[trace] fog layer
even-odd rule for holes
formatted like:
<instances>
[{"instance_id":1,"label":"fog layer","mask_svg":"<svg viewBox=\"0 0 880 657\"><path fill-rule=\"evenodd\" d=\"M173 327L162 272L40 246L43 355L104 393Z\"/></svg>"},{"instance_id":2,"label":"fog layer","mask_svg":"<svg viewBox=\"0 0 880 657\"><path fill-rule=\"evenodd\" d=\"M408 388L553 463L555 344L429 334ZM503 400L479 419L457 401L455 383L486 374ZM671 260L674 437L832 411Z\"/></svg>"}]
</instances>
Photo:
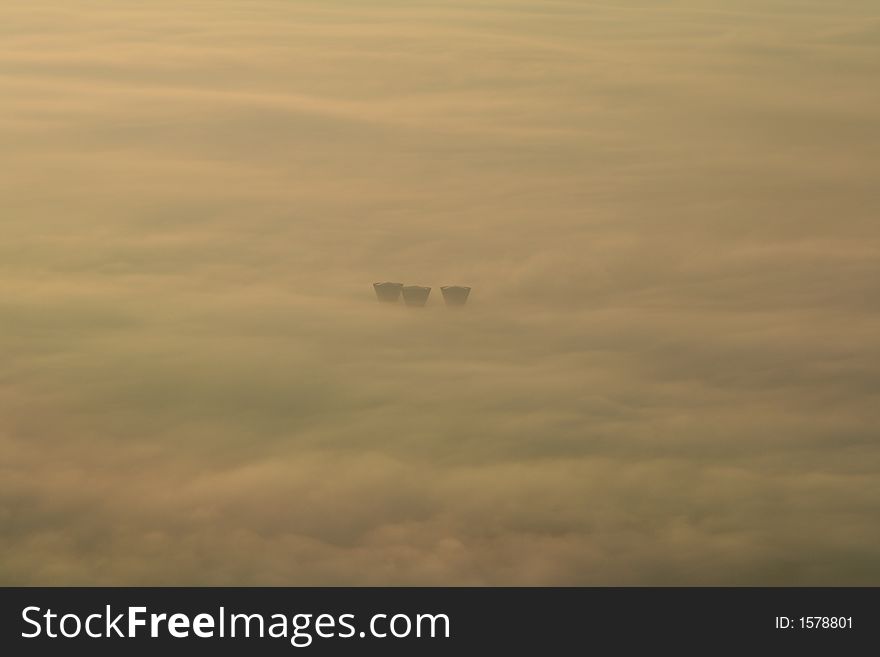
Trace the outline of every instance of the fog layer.
<instances>
[{"instance_id":1,"label":"fog layer","mask_svg":"<svg viewBox=\"0 0 880 657\"><path fill-rule=\"evenodd\" d=\"M876 1L674 0L669 2L237 0L173 1L33 0L0 6L0 584L627 584L880 584L880 191L880 15ZM434 288L424 309L376 303L372 283L385 280ZM465 308L444 307L442 285L473 286Z\"/></svg>"}]
</instances>

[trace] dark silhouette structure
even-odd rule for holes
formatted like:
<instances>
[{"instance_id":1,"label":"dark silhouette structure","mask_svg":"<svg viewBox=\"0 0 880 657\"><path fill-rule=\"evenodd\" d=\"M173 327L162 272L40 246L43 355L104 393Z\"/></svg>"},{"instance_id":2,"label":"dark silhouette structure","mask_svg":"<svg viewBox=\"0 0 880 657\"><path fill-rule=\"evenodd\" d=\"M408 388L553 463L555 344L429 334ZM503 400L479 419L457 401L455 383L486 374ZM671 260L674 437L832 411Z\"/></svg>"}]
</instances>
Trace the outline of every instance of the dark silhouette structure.
<instances>
[{"instance_id":1,"label":"dark silhouette structure","mask_svg":"<svg viewBox=\"0 0 880 657\"><path fill-rule=\"evenodd\" d=\"M379 283L374 283L373 285L378 301L386 303L397 303L400 297L403 287L403 283L384 282Z\"/></svg>"},{"instance_id":2,"label":"dark silhouette structure","mask_svg":"<svg viewBox=\"0 0 880 657\"><path fill-rule=\"evenodd\" d=\"M424 306L427 302L431 289L430 287L412 285L410 286L404 286L402 289L403 298L406 305L411 306L420 307Z\"/></svg>"},{"instance_id":3,"label":"dark silhouette structure","mask_svg":"<svg viewBox=\"0 0 880 657\"><path fill-rule=\"evenodd\" d=\"M447 306L462 306L466 304L471 288L464 286L442 286L441 290L444 300Z\"/></svg>"}]
</instances>

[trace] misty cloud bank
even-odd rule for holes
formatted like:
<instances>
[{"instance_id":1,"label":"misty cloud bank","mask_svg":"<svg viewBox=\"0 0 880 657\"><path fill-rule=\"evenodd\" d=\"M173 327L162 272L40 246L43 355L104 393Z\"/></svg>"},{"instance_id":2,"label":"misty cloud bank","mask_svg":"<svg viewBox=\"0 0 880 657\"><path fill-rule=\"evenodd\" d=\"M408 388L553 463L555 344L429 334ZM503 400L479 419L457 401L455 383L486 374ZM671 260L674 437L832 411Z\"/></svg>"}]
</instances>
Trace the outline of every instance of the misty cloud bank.
<instances>
[{"instance_id":1,"label":"misty cloud bank","mask_svg":"<svg viewBox=\"0 0 880 657\"><path fill-rule=\"evenodd\" d=\"M0 202L4 232L0 248L0 584L880 584L880 314L880 170L880 20L875 3L678 0L671 2L307 2L208 0L198 3L34 0L0 7ZM377 303L371 283L384 280L454 282L475 286L466 308L448 312L437 288L422 311Z\"/></svg>"}]
</instances>

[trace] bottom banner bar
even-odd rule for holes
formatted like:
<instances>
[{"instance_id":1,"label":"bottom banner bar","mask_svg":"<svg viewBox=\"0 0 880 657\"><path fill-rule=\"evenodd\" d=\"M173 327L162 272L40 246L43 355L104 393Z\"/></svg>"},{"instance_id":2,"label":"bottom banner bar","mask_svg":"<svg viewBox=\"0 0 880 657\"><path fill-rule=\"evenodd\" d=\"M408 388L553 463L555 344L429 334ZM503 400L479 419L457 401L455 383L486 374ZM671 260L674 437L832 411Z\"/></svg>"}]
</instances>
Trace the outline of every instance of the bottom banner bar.
<instances>
[{"instance_id":1,"label":"bottom banner bar","mask_svg":"<svg viewBox=\"0 0 880 657\"><path fill-rule=\"evenodd\" d=\"M879 595L877 588L6 588L0 590L0 648L5 655L43 654L82 649L90 655L148 654L179 655L225 654L276 655L289 653L414 655L500 653L526 654L531 651L585 651L596 648L630 651L652 646L703 654L718 649L781 651L823 648L843 655L845 651L876 646Z\"/></svg>"}]
</instances>

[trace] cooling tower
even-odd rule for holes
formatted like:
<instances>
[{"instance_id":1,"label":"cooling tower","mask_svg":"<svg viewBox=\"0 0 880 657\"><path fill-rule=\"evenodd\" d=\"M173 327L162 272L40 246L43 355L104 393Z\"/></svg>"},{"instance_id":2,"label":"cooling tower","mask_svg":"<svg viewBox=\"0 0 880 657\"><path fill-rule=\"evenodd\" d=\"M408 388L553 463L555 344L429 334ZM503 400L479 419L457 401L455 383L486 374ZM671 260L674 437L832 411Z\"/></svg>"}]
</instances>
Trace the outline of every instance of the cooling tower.
<instances>
[{"instance_id":1,"label":"cooling tower","mask_svg":"<svg viewBox=\"0 0 880 657\"><path fill-rule=\"evenodd\" d=\"M377 299L381 302L396 303L399 299L403 287L403 283L384 282L373 284L376 293Z\"/></svg>"},{"instance_id":2,"label":"cooling tower","mask_svg":"<svg viewBox=\"0 0 880 657\"><path fill-rule=\"evenodd\" d=\"M441 290L444 300L447 306L462 306L466 304L471 288L464 286L442 286Z\"/></svg>"},{"instance_id":3,"label":"cooling tower","mask_svg":"<svg viewBox=\"0 0 880 657\"><path fill-rule=\"evenodd\" d=\"M404 286L402 290L404 301L408 306L424 306L428 299L431 289L430 287L412 285L410 286Z\"/></svg>"}]
</instances>

